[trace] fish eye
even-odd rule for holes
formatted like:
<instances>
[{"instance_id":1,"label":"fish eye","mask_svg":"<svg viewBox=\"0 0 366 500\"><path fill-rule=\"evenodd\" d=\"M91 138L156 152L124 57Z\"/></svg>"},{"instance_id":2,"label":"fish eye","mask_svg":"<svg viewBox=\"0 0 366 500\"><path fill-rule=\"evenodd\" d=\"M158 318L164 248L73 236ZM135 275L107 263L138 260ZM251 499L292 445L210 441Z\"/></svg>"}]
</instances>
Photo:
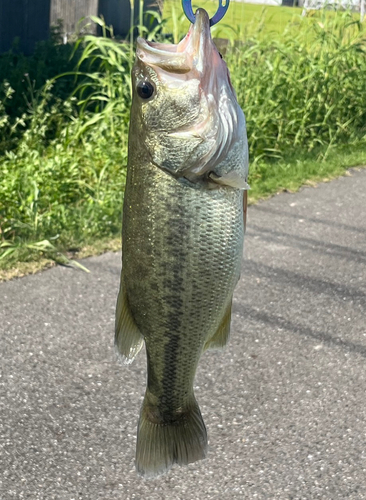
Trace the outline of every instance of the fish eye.
<instances>
[{"instance_id":1,"label":"fish eye","mask_svg":"<svg viewBox=\"0 0 366 500\"><path fill-rule=\"evenodd\" d=\"M141 80L141 81L137 83L137 93L141 98L146 100L147 99L151 98L155 91L155 89L154 85L150 82L145 80Z\"/></svg>"}]
</instances>

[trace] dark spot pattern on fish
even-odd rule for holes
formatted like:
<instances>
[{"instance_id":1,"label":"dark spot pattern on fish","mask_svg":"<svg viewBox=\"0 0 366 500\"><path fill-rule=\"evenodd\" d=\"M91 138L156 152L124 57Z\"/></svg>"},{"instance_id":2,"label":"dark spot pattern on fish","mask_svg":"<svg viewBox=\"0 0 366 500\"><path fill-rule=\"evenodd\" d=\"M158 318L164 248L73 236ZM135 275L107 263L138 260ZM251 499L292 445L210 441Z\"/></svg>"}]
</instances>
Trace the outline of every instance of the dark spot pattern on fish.
<instances>
[{"instance_id":1,"label":"dark spot pattern on fish","mask_svg":"<svg viewBox=\"0 0 366 500\"><path fill-rule=\"evenodd\" d=\"M184 305L182 298L182 293L184 293L183 265L187 258L187 250L184 245L184 237L185 233L182 229L181 224L181 220L186 221L182 196L178 196L174 201L174 204L167 203L167 210L172 214L172 221L170 226L166 244L173 258L169 267L169 278L166 282L166 288L170 293L165 299L166 303L169 308L165 334L169 340L164 347L164 367L162 385L163 396L160 400L159 409L164 421L173 421L181 416L178 410L182 402L175 399L176 387L180 382L177 376L177 359L178 353L181 347L182 336L180 334L184 313L183 309ZM185 223L185 230L189 230L188 224Z\"/></svg>"}]
</instances>

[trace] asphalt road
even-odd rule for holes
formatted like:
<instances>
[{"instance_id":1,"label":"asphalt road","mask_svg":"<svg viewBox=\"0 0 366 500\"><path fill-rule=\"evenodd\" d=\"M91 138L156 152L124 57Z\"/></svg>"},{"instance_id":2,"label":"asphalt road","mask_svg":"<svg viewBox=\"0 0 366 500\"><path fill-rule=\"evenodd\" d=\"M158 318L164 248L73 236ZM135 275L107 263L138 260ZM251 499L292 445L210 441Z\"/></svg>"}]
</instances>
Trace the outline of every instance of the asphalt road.
<instances>
[{"instance_id":1,"label":"asphalt road","mask_svg":"<svg viewBox=\"0 0 366 500\"><path fill-rule=\"evenodd\" d=\"M114 311L119 279L121 255L111 253L84 261L91 274L64 267L57 267L36 275L0 284L0 340L1 358L0 413L0 499L90 500L129 499L159 500L224 499L366 499L366 168L334 181L292 194L285 193L250 208L242 275L234 300L231 341L226 351L205 353L197 374L195 391L209 432L209 452L207 460L182 468L174 467L168 475L148 481L136 476L133 465L137 419L143 394L146 374L144 353L131 366L121 366L115 360L113 348Z\"/></svg>"}]
</instances>

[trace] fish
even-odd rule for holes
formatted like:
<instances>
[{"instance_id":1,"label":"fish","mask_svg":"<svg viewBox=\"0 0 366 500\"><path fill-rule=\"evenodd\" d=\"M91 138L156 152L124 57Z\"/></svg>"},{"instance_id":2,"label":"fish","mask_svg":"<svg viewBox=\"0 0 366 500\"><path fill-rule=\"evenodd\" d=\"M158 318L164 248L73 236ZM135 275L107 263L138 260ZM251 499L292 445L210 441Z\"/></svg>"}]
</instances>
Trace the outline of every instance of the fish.
<instances>
[{"instance_id":1,"label":"fish","mask_svg":"<svg viewBox=\"0 0 366 500\"><path fill-rule=\"evenodd\" d=\"M201 7L185 38L177 44L157 43L138 38L135 63L132 72L132 99L129 138L127 175L123 206L122 237L122 269L116 310L115 343L117 353L124 363L130 364L145 344L147 359L147 384L138 422L135 464L138 474L148 478L164 474L175 464L186 465L205 458L207 453L207 432L193 389L195 374L202 353L209 349L219 349L225 346L229 337L233 293L240 276L244 237L249 157L245 117L237 101L227 67L211 38L209 15Z\"/></svg>"}]
</instances>

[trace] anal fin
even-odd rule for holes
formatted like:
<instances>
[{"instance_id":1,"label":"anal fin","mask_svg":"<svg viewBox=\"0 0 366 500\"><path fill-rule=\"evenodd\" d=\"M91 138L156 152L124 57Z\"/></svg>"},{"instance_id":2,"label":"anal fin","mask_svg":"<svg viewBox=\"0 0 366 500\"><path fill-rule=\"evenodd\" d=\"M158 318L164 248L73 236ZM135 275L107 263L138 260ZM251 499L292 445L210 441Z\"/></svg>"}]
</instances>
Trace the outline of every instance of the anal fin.
<instances>
[{"instance_id":1,"label":"anal fin","mask_svg":"<svg viewBox=\"0 0 366 500\"><path fill-rule=\"evenodd\" d=\"M232 301L230 301L226 309L220 324L217 330L213 336L205 343L204 347L204 351L208 349L220 349L224 347L227 343L229 338L230 331L231 313Z\"/></svg>"},{"instance_id":2,"label":"anal fin","mask_svg":"<svg viewBox=\"0 0 366 500\"><path fill-rule=\"evenodd\" d=\"M115 346L117 353L124 363L128 364L132 362L142 347L144 342L143 337L136 324L131 313L127 295L123 282L123 278L121 276L121 284L117 301L115 327Z\"/></svg>"}]
</instances>

